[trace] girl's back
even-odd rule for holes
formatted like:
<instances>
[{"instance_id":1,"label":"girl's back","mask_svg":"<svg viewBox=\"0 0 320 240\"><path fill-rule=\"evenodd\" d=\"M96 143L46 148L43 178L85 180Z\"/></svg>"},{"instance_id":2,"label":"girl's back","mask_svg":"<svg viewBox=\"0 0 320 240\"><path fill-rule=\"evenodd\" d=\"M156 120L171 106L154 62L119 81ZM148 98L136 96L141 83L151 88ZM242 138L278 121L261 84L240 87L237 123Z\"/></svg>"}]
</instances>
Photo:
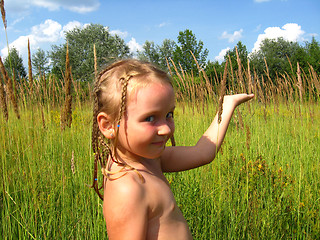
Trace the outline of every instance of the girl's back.
<instances>
[{"instance_id":1,"label":"girl's back","mask_svg":"<svg viewBox=\"0 0 320 240\"><path fill-rule=\"evenodd\" d=\"M141 239L142 236L146 236L146 239L184 239L182 240L192 239L191 233L189 229L186 221L177 205L168 183L161 170L159 159L153 160L148 159L135 165L135 169L141 173L142 178L133 170L125 173L121 173L112 180L106 182L104 194L104 212L109 236L121 239ZM114 166L111 171L117 171L120 167ZM130 234L125 236L123 234Z\"/></svg>"}]
</instances>

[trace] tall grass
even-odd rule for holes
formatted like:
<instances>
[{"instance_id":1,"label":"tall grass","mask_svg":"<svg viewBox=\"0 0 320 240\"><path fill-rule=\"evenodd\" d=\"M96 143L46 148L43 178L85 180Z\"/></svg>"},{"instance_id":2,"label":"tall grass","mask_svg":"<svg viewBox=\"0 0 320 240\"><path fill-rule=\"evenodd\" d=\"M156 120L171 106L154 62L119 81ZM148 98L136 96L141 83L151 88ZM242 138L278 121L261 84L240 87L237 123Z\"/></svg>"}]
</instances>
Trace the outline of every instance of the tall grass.
<instances>
[{"instance_id":1,"label":"tall grass","mask_svg":"<svg viewBox=\"0 0 320 240\"><path fill-rule=\"evenodd\" d=\"M87 185L91 180L91 170L92 162L90 144L90 112L87 107L86 110L80 112L76 110L73 114L74 122L73 127L60 131L60 120L59 111L52 109L46 109L44 113L47 125L45 129L40 121L41 113L38 109L22 112L21 121L16 121L11 117L7 124L3 124L3 119L1 119L0 155L1 163L1 191L0 196L1 222L0 235L5 239L67 239L71 238L92 239L99 239L106 235L102 214L101 202L96 197L94 193ZM74 173L71 169L73 158Z\"/></svg>"},{"instance_id":2,"label":"tall grass","mask_svg":"<svg viewBox=\"0 0 320 240\"><path fill-rule=\"evenodd\" d=\"M295 105L288 108L285 104L281 104L277 113L272 105L265 106L259 103L253 103L251 115L245 105L240 108L244 124L249 127L251 134L248 148L246 134L240 126L237 112L231 122L225 141L217 158L212 164L191 171L167 174L170 183L178 203L184 214L196 239L316 239L320 233L320 196L319 137L320 111L317 105ZM0 134L1 184L0 198L1 218L0 236L6 239L106 239L106 229L102 214L102 203L88 186L90 182L93 162L90 145L90 130L91 112L90 105L85 105L80 112L77 108L73 113L73 125L61 132L59 109L43 108L46 121L46 129L41 122L41 109L23 111L19 122L11 115L7 124L1 116ZM210 105L205 113L193 111L190 106L184 105L184 114L180 103L176 112L176 140L178 145L193 145L209 124L218 107Z\"/></svg>"},{"instance_id":3,"label":"tall grass","mask_svg":"<svg viewBox=\"0 0 320 240\"><path fill-rule=\"evenodd\" d=\"M317 239L320 233L320 224L319 220L320 212L320 185L318 180L320 176L319 157L320 131L318 127L320 114L319 108L312 106L315 110L318 117L316 122L309 117L308 107L304 105L301 115L294 116L285 105L281 105L277 114L272 106L268 106L264 114L264 105L253 103L251 115L245 106L240 107L245 124L250 130L250 147L246 146L246 133L239 126L239 116L235 115L232 121L220 153L214 163L188 172L169 174L168 177L178 203L182 209L191 227L195 239ZM211 108L205 117L201 114L193 115L191 120L189 114L177 114L177 132L176 137L178 144L194 145L197 139L209 124L209 120L217 109ZM295 106L292 111L298 111L299 106Z\"/></svg>"}]
</instances>

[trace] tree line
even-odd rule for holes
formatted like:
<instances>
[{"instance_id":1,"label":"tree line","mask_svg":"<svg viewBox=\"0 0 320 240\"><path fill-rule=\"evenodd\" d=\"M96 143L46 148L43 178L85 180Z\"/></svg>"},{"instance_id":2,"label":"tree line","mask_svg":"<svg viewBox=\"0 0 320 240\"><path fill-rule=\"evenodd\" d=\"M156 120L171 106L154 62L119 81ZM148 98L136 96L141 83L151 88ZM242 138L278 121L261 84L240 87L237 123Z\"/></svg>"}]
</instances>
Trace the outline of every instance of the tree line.
<instances>
[{"instance_id":1,"label":"tree line","mask_svg":"<svg viewBox=\"0 0 320 240\"><path fill-rule=\"evenodd\" d=\"M65 33L65 43L58 45L52 45L50 51L46 52L42 49L38 49L32 55L32 67L35 76L39 76L53 74L59 78L63 77L63 72L65 68L66 54L67 45L69 50L69 60L74 80L85 83L90 82L94 79L94 66L101 67L121 58L136 57L141 60L150 61L165 70L174 66L196 77L199 73L199 68L204 70L209 79L220 77L223 73L226 61L235 72L239 66L238 61L240 60L243 66L249 65L259 76L268 74L271 79L276 79L277 75L281 74L297 72L297 61L303 71L307 72L311 65L315 71L320 74L320 46L318 41L313 37L311 42L306 42L302 45L296 42L291 42L282 38L274 39L265 39L262 43L259 50L254 52L249 53L246 46L239 40L235 47L227 52L222 62L208 60L208 55L209 51L204 45L202 41L197 39L194 33L188 29L179 32L176 41L168 39L164 39L160 45L148 40L143 44L143 49L134 56L130 53L129 48L122 38L117 35L111 35L107 28L99 24L90 24L83 28L75 28ZM14 75L17 79L28 78L22 59L17 49L11 48L9 52L9 57L4 60L4 64L10 76Z\"/></svg>"}]
</instances>

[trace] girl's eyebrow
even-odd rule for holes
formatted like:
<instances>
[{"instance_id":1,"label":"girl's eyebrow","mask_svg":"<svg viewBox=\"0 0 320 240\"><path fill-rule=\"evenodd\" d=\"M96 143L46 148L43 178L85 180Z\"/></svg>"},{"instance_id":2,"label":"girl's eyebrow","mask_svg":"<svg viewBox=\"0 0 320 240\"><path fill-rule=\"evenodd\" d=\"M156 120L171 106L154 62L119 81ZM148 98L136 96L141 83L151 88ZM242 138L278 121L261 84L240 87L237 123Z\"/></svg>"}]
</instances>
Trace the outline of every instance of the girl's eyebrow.
<instances>
[{"instance_id":1,"label":"girl's eyebrow","mask_svg":"<svg viewBox=\"0 0 320 240\"><path fill-rule=\"evenodd\" d=\"M152 111L142 113L141 115L142 117L146 117L154 115L160 113L158 112L162 112L158 110L150 110ZM171 107L168 112L171 112L175 110L176 106L175 105Z\"/></svg>"}]
</instances>

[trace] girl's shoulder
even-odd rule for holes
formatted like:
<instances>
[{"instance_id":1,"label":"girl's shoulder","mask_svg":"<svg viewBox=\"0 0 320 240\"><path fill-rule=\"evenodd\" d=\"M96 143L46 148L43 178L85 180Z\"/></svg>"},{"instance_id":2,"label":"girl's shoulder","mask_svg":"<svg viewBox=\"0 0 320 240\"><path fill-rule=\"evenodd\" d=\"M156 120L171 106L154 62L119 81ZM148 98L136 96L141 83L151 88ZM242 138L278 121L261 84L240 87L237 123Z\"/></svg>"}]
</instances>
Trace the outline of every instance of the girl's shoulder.
<instances>
[{"instance_id":1,"label":"girl's shoulder","mask_svg":"<svg viewBox=\"0 0 320 240\"><path fill-rule=\"evenodd\" d=\"M122 194L122 197L128 197L131 195L142 194L144 190L143 181L144 179L139 171L131 167L127 166L123 166L116 164L112 164L112 166L108 172L108 178L105 179L104 194L105 192L106 197L114 196Z\"/></svg>"}]
</instances>

